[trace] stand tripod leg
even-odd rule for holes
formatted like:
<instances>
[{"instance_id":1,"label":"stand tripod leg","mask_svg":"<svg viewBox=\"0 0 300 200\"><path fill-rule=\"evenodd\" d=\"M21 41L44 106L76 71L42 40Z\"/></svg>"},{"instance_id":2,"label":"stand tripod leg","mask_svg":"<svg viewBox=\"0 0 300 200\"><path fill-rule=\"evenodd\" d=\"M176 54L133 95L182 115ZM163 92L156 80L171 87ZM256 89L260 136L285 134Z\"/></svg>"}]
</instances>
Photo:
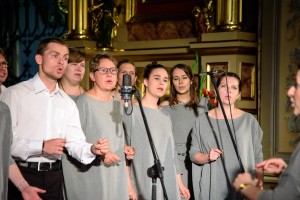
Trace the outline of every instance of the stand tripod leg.
<instances>
[{"instance_id":1,"label":"stand tripod leg","mask_svg":"<svg viewBox=\"0 0 300 200\"><path fill-rule=\"evenodd\" d=\"M157 178L152 178L152 200L156 200L156 191L157 187L156 182L157 184Z\"/></svg>"}]
</instances>

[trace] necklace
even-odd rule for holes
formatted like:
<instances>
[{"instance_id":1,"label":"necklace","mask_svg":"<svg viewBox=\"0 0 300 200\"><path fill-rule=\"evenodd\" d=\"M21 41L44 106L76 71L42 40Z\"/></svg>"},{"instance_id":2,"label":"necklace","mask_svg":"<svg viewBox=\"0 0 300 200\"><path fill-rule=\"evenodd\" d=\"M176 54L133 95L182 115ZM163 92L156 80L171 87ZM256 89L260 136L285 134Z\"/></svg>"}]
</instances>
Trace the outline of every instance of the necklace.
<instances>
[{"instance_id":1,"label":"necklace","mask_svg":"<svg viewBox=\"0 0 300 200\"><path fill-rule=\"evenodd\" d=\"M69 95L65 90L61 82L59 82L59 86L61 86L62 90ZM79 84L78 86L79 92L77 96L81 95L81 88Z\"/></svg>"}]
</instances>

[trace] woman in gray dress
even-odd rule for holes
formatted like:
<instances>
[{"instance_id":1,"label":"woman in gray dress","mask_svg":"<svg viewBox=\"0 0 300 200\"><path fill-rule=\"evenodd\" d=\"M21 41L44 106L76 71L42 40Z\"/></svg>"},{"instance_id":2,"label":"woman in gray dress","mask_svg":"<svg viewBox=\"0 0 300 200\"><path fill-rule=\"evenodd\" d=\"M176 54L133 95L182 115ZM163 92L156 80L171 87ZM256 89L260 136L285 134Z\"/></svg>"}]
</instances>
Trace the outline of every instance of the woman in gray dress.
<instances>
[{"instance_id":1,"label":"woman in gray dress","mask_svg":"<svg viewBox=\"0 0 300 200\"><path fill-rule=\"evenodd\" d=\"M220 105L206 113L201 114L195 122L192 133L192 143L190 151L190 159L197 165L193 165L193 186L195 198L203 200L228 199L244 199L233 188L231 184L236 176L241 170L238 159L221 110ZM219 92L221 101L224 107L225 113L229 121L230 126L244 170L251 173L261 179L262 175L262 171L256 171L255 164L261 162L263 158L261 141L263 133L255 117L248 113L236 108L234 104L240 95L242 87L240 77L231 71L220 76L217 82L217 88Z\"/></svg>"},{"instance_id":2,"label":"woman in gray dress","mask_svg":"<svg viewBox=\"0 0 300 200\"><path fill-rule=\"evenodd\" d=\"M80 95L86 91L83 88L80 84L84 76L85 72L85 53L78 49L74 48L69 48L69 55L68 64L65 71L63 76L58 82L59 87L74 100Z\"/></svg>"},{"instance_id":3,"label":"woman in gray dress","mask_svg":"<svg viewBox=\"0 0 300 200\"><path fill-rule=\"evenodd\" d=\"M174 141L172 131L172 123L169 114L158 105L158 99L165 94L168 83L168 73L164 66L157 64L147 66L144 72L144 78L145 94L141 101L153 140L155 146L162 165L164 168L164 181L168 198L174 200L180 199L180 194L189 200L190 195L188 190L183 184L180 173L176 171L175 163L177 158L175 154ZM125 115L124 123L128 141L136 150L136 154L132 162L131 171L131 178L139 200L150 200L152 196L152 179L147 176L147 169L154 165L154 160L143 119L139 107L134 104L132 115ZM156 184L157 190L157 199L164 199L160 181L158 180Z\"/></svg>"},{"instance_id":4,"label":"woman in gray dress","mask_svg":"<svg viewBox=\"0 0 300 200\"><path fill-rule=\"evenodd\" d=\"M175 143L175 148L177 152L177 155L182 173L182 178L184 183L189 189L191 193L191 199L193 199L192 178L192 163L189 158L188 153L190 148L191 136L191 131L193 127L194 123L196 119L199 115L207 110L207 102L208 102L206 98L201 98L201 102L196 92L196 84L193 80L193 74L190 66L183 64L177 64L171 69L170 74L170 96L168 100L161 103L160 105L170 114L173 126L173 132Z\"/></svg>"},{"instance_id":5,"label":"woman in gray dress","mask_svg":"<svg viewBox=\"0 0 300 200\"><path fill-rule=\"evenodd\" d=\"M81 125L87 141L95 140L95 138L106 138L109 142L109 151L94 160L90 165L84 165L71 159L63 165L63 168L67 198L71 200L91 200L89 199L98 200L129 200L128 184L130 181L126 165L126 161L124 152L125 142L125 137L122 125L122 116L123 112L120 100L114 98L112 94L117 81L117 75L116 60L108 54L101 54L95 56L90 63L90 78L94 85L90 90L78 97L76 101L79 110ZM129 155L127 158L133 157Z\"/></svg>"}]
</instances>

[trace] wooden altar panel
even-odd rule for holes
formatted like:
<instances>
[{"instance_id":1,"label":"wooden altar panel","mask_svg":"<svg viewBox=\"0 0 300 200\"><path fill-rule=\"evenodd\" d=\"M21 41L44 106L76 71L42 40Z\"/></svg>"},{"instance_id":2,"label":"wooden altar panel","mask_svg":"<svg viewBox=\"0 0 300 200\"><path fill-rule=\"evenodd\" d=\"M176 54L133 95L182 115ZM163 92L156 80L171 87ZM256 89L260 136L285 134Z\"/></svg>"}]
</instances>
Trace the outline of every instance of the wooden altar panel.
<instances>
[{"instance_id":1,"label":"wooden altar panel","mask_svg":"<svg viewBox=\"0 0 300 200\"><path fill-rule=\"evenodd\" d=\"M176 0L126 0L126 22L130 22L153 21L154 19L157 21L161 20L180 19L186 19L192 17L192 11L195 6L199 4L199 0L186 0L182 1Z\"/></svg>"}]
</instances>

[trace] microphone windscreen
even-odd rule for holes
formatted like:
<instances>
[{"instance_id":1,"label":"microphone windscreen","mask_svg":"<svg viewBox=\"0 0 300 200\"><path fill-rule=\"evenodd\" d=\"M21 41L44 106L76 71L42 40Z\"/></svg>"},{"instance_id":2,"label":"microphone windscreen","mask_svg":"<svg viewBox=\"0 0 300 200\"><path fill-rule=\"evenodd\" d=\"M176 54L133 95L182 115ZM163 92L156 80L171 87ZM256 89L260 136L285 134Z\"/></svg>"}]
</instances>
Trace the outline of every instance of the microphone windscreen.
<instances>
[{"instance_id":1,"label":"microphone windscreen","mask_svg":"<svg viewBox=\"0 0 300 200\"><path fill-rule=\"evenodd\" d=\"M131 75L127 74L123 74L123 79L122 86L131 86Z\"/></svg>"}]
</instances>

